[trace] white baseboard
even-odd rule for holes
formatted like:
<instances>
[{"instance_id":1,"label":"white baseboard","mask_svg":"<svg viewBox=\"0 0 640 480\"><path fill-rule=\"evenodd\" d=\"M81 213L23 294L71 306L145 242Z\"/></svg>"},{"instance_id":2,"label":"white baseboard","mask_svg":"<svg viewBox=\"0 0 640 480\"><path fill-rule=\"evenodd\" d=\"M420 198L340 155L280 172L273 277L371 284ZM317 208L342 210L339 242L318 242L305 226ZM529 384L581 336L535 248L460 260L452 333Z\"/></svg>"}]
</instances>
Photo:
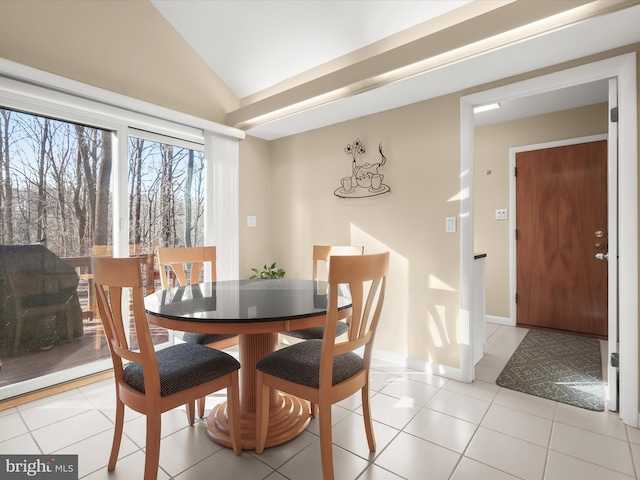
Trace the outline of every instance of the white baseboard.
<instances>
[{"instance_id":1,"label":"white baseboard","mask_svg":"<svg viewBox=\"0 0 640 480\"><path fill-rule=\"evenodd\" d=\"M430 361L408 357L404 355L386 351L373 349L372 358L400 366L424 372L428 372L436 375L455 380L462 381L461 369L438 364Z\"/></svg>"},{"instance_id":2,"label":"white baseboard","mask_svg":"<svg viewBox=\"0 0 640 480\"><path fill-rule=\"evenodd\" d=\"M485 320L486 322L498 324L510 326L516 326L516 323L511 318L507 317L499 317L497 316L485 315Z\"/></svg>"},{"instance_id":3,"label":"white baseboard","mask_svg":"<svg viewBox=\"0 0 640 480\"><path fill-rule=\"evenodd\" d=\"M459 381L462 381L461 369L439 364L430 361L408 357L404 355L377 349L373 349L372 358L378 360L402 367L411 368L419 371L432 373L439 376ZM489 315L485 315L485 322L510 326L516 326L515 322L510 317L502 317Z\"/></svg>"}]
</instances>

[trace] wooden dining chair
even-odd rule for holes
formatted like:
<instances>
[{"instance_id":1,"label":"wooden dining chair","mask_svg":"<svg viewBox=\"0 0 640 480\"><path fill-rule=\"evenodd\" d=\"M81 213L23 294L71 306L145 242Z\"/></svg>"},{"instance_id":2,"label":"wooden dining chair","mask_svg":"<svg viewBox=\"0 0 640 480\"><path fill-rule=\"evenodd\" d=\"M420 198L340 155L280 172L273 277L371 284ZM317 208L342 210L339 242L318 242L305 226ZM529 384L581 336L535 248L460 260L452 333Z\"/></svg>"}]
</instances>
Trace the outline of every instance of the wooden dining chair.
<instances>
[{"instance_id":1,"label":"wooden dining chair","mask_svg":"<svg viewBox=\"0 0 640 480\"><path fill-rule=\"evenodd\" d=\"M160 273L161 286L164 290L174 286L181 286L195 284L200 281L201 275L204 275L203 269L206 263L210 264L210 275L208 281L215 282L217 278L216 273L216 246L211 246L199 247L174 248L162 247L157 249L157 256ZM208 334L189 332L176 332L177 337L186 343L202 344L215 349L221 350L238 344L239 338L237 334ZM205 409L204 398L198 401L198 415L203 418ZM176 285L171 282L170 273L175 277Z\"/></svg>"},{"instance_id":2,"label":"wooden dining chair","mask_svg":"<svg viewBox=\"0 0 640 480\"><path fill-rule=\"evenodd\" d=\"M197 344L181 344L155 351L149 328L144 305L142 273L139 261L135 258L108 258L92 257L92 265L97 304L107 337L112 357L116 390L116 416L114 436L108 466L109 472L115 469L122 436L125 405L138 412L146 415L146 438L144 480L153 480L157 479L161 433L161 414L184 404L186 408L189 424L193 426L195 400L226 387L228 399L230 437L235 454L240 456L240 414L238 372L241 364L229 354ZM135 332L140 350L131 350L125 332L129 330L129 307L123 303L127 301L126 290L130 292Z\"/></svg>"},{"instance_id":3,"label":"wooden dining chair","mask_svg":"<svg viewBox=\"0 0 640 480\"><path fill-rule=\"evenodd\" d=\"M329 259L333 256L356 255L362 255L364 252L364 246L339 246L313 245L313 261L312 280L326 279L328 272ZM324 330L324 326L316 326L316 327L280 332L283 335L293 337L300 340L319 339L323 339ZM338 322L336 329L336 336L343 335L348 329L346 322ZM318 274L322 270L323 275Z\"/></svg>"},{"instance_id":4,"label":"wooden dining chair","mask_svg":"<svg viewBox=\"0 0 640 480\"><path fill-rule=\"evenodd\" d=\"M370 451L376 450L369 400L369 372L373 343L383 304L389 260L389 252L379 254L352 256L334 256L330 259L328 305L325 322L325 334L322 340L314 339L294 344L267 355L257 362L256 397L256 453L261 454L265 447L268 427L270 390L275 389L303 398L318 406L323 480L334 479L332 452L332 435L331 406L360 390L366 435ZM335 332L341 313L338 309L339 288L345 285L349 287L352 299L349 321L350 326L347 339L336 339ZM363 347L362 356L354 352Z\"/></svg>"}]
</instances>

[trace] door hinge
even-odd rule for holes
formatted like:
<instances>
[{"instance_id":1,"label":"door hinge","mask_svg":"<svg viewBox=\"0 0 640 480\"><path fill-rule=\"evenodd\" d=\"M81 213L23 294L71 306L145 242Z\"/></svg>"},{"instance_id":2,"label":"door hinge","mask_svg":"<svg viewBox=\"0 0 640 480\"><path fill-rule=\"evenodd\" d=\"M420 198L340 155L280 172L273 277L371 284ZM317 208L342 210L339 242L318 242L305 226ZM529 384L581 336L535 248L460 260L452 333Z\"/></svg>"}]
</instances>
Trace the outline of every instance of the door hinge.
<instances>
[{"instance_id":1,"label":"door hinge","mask_svg":"<svg viewBox=\"0 0 640 480\"><path fill-rule=\"evenodd\" d=\"M615 107L610 110L610 121L614 123L617 122L618 122L618 107Z\"/></svg>"},{"instance_id":2,"label":"door hinge","mask_svg":"<svg viewBox=\"0 0 640 480\"><path fill-rule=\"evenodd\" d=\"M514 167L514 176L517 177L517 167Z\"/></svg>"},{"instance_id":3,"label":"door hinge","mask_svg":"<svg viewBox=\"0 0 640 480\"><path fill-rule=\"evenodd\" d=\"M515 303L518 303L519 297L518 293L516 293L515 296Z\"/></svg>"},{"instance_id":4,"label":"door hinge","mask_svg":"<svg viewBox=\"0 0 640 480\"><path fill-rule=\"evenodd\" d=\"M611 353L611 366L615 368L618 368L619 366L619 353L615 352Z\"/></svg>"},{"instance_id":5,"label":"door hinge","mask_svg":"<svg viewBox=\"0 0 640 480\"><path fill-rule=\"evenodd\" d=\"M514 234L516 240L518 240L519 234L517 229L515 229Z\"/></svg>"}]
</instances>

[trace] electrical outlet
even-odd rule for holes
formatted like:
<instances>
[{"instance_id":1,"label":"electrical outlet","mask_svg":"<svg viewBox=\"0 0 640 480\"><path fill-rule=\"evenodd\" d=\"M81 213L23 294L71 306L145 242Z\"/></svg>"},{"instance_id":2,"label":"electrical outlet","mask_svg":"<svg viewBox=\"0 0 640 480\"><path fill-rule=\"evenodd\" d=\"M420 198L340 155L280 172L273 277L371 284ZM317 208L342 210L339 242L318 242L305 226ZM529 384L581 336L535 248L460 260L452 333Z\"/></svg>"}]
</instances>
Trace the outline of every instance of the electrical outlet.
<instances>
[{"instance_id":1,"label":"electrical outlet","mask_svg":"<svg viewBox=\"0 0 640 480\"><path fill-rule=\"evenodd\" d=\"M496 209L495 214L495 219L498 220L504 220L508 219L508 210L506 209Z\"/></svg>"}]
</instances>

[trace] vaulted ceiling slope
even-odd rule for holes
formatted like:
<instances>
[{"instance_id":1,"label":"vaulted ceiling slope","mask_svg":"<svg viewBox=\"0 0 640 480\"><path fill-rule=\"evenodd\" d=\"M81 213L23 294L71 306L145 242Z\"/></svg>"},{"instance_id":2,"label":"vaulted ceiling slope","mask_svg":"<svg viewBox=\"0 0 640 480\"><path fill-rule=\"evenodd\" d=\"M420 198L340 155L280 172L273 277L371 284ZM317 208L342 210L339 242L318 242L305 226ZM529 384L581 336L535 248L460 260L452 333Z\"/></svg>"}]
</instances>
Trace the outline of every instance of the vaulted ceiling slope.
<instances>
[{"instance_id":1,"label":"vaulted ceiling slope","mask_svg":"<svg viewBox=\"0 0 640 480\"><path fill-rule=\"evenodd\" d=\"M160 12L240 99L240 107L227 115L227 124L246 130L248 134L270 140L442 95L546 66L597 53L640 41L640 0L557 0L391 1L244 1L150 0Z\"/></svg>"}]
</instances>

